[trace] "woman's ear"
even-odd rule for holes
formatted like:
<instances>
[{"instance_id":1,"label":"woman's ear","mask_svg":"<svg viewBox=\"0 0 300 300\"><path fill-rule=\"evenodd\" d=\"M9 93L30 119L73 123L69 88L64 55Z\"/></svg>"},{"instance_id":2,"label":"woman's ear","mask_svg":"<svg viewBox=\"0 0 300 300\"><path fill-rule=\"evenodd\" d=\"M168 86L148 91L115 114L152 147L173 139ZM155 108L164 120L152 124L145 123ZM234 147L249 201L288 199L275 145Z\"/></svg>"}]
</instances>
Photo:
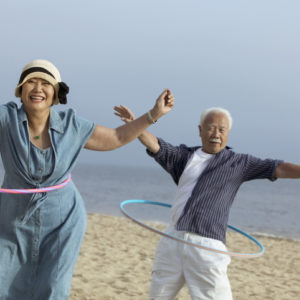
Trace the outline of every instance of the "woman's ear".
<instances>
[{"instance_id":1,"label":"woman's ear","mask_svg":"<svg viewBox=\"0 0 300 300\"><path fill-rule=\"evenodd\" d=\"M21 95L20 98L20 102L23 103L22 98L22 86L19 87L20 95Z\"/></svg>"}]
</instances>

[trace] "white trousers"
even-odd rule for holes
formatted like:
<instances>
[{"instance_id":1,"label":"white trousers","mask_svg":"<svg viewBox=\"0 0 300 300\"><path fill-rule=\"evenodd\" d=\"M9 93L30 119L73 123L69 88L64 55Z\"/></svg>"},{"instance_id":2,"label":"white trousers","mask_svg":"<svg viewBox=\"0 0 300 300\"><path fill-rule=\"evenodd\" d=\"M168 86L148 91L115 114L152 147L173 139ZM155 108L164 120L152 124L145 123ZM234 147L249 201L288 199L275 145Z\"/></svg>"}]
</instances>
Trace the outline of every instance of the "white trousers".
<instances>
[{"instance_id":1,"label":"white trousers","mask_svg":"<svg viewBox=\"0 0 300 300\"><path fill-rule=\"evenodd\" d=\"M150 299L161 300L169 300L173 299L186 282L192 299L195 300L232 300L232 296L231 289L227 274L227 268L231 260L230 256L209 251L192 246L168 238L164 237L159 242L156 252L152 270L152 280L149 295ZM197 243L206 247L227 251L226 246L220 241L202 237L195 234L178 231L170 227L165 231L169 234L180 237L193 243Z\"/></svg>"}]
</instances>

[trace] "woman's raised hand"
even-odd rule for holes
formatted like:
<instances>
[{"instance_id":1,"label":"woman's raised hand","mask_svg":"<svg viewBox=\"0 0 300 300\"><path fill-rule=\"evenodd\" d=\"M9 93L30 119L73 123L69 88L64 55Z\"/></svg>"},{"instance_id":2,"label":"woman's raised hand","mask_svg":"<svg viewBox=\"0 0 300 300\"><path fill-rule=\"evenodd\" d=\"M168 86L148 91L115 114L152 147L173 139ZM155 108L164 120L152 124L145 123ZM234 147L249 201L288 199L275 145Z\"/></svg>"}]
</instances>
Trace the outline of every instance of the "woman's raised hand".
<instances>
[{"instance_id":1,"label":"woman's raised hand","mask_svg":"<svg viewBox=\"0 0 300 300\"><path fill-rule=\"evenodd\" d=\"M175 99L173 95L169 89L165 89L160 95L157 99L155 104L153 108L151 110L151 115L154 120L158 120L161 117L166 114L173 108Z\"/></svg>"},{"instance_id":2,"label":"woman's raised hand","mask_svg":"<svg viewBox=\"0 0 300 300\"><path fill-rule=\"evenodd\" d=\"M175 99L173 95L169 89L165 89L160 95L157 99L155 104L153 108L149 111L152 117L155 121L159 119L162 116L166 114L173 108ZM121 105L119 106L115 106L114 109L114 114L119 117L123 122L127 123L135 119L135 117L131 110L125 106Z\"/></svg>"}]
</instances>

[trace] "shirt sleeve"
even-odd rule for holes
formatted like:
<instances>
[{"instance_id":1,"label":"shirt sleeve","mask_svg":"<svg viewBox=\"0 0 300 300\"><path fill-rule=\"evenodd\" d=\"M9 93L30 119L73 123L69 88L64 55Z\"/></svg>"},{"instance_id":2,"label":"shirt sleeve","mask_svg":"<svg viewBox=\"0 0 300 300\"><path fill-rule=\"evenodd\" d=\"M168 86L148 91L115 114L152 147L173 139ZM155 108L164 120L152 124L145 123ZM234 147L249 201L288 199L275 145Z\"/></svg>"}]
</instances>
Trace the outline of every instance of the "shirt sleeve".
<instances>
[{"instance_id":1,"label":"shirt sleeve","mask_svg":"<svg viewBox=\"0 0 300 300\"><path fill-rule=\"evenodd\" d=\"M74 149L81 149L86 143L92 134L95 127L95 123L91 121L81 117L77 115L76 111L72 109L69 109L65 111L59 112L60 117L63 121L64 141L59 141L65 143L64 147L68 147L72 146L75 151L78 151Z\"/></svg>"},{"instance_id":2,"label":"shirt sleeve","mask_svg":"<svg viewBox=\"0 0 300 300\"><path fill-rule=\"evenodd\" d=\"M160 147L159 151L155 155L147 149L147 153L152 157L171 175L176 184L178 184L181 175L188 160L189 149L187 146L183 145L178 146L174 146L160 138L158 140Z\"/></svg>"},{"instance_id":3,"label":"shirt sleeve","mask_svg":"<svg viewBox=\"0 0 300 300\"><path fill-rule=\"evenodd\" d=\"M0 105L0 137L1 141L4 135L3 133L6 131L8 125L9 126L13 126L9 116L9 109L13 110L13 109L17 110L17 104L13 102L8 102L10 103Z\"/></svg>"},{"instance_id":4,"label":"shirt sleeve","mask_svg":"<svg viewBox=\"0 0 300 300\"><path fill-rule=\"evenodd\" d=\"M51 137L52 143L56 153L56 172L60 174L68 172L72 169L75 164L80 153L93 132L95 126L94 122L85 119L77 115L73 109L68 109L68 110L59 112L59 116L53 112L50 126L51 130Z\"/></svg>"},{"instance_id":5,"label":"shirt sleeve","mask_svg":"<svg viewBox=\"0 0 300 300\"><path fill-rule=\"evenodd\" d=\"M94 131L95 127L95 123L89 120L83 118L79 116L76 116L75 118L76 126L78 133L78 134L81 138L81 143L83 147L87 142L90 137Z\"/></svg>"},{"instance_id":6,"label":"shirt sleeve","mask_svg":"<svg viewBox=\"0 0 300 300\"><path fill-rule=\"evenodd\" d=\"M275 177L275 171L278 165L284 161L282 160L266 159L262 159L249 155L245 155L245 166L243 176L244 174L244 181L247 181L257 179L268 179L272 181L274 181L278 178Z\"/></svg>"},{"instance_id":7,"label":"shirt sleeve","mask_svg":"<svg viewBox=\"0 0 300 300\"><path fill-rule=\"evenodd\" d=\"M10 102L6 104L1 104L0 107L0 125L2 126L6 124L8 120L9 110L9 108L13 108L17 109L17 104L13 102Z\"/></svg>"}]
</instances>

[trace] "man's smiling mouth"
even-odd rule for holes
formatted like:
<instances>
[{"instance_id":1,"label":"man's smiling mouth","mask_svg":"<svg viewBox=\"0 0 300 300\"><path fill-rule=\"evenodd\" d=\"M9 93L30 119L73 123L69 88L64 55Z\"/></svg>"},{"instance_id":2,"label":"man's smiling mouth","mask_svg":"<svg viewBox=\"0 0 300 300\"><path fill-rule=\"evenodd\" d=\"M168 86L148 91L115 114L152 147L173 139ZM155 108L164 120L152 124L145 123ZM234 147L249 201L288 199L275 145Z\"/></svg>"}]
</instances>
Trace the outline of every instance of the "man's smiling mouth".
<instances>
[{"instance_id":1,"label":"man's smiling mouth","mask_svg":"<svg viewBox=\"0 0 300 300\"><path fill-rule=\"evenodd\" d=\"M216 138L213 138L208 141L211 143L216 143L221 144L221 140Z\"/></svg>"}]
</instances>

